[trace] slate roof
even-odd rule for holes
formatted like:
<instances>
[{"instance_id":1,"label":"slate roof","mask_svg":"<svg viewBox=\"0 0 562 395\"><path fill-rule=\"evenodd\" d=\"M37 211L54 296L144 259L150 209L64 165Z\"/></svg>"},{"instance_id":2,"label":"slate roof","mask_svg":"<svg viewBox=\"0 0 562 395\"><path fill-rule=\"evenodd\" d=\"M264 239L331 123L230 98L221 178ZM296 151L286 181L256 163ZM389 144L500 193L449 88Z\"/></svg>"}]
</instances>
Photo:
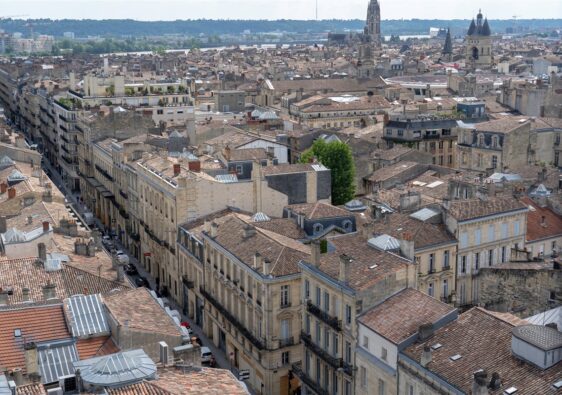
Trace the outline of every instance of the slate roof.
<instances>
[{"instance_id":1,"label":"slate roof","mask_svg":"<svg viewBox=\"0 0 562 395\"><path fill-rule=\"evenodd\" d=\"M427 365L428 369L461 390L468 394L472 392L473 373L480 369L484 369L490 378L493 372L498 372L503 386L498 390L490 391L491 395L503 394L504 390L512 386L518 389L517 394L528 395L548 395L560 393L552 388L552 384L562 376L562 365L558 364L548 369L544 370L522 361L512 355L511 344L513 325L490 314L486 310L476 307L459 316L457 320L435 331L434 336L425 342L416 343L402 351L409 357L416 361L420 360L423 349L426 344L430 346L439 343L443 346L432 351L432 361ZM460 359L453 361L449 358L457 354L461 355Z\"/></svg>"},{"instance_id":2,"label":"slate roof","mask_svg":"<svg viewBox=\"0 0 562 395\"><path fill-rule=\"evenodd\" d=\"M0 366L6 369L22 368L25 374L26 368L24 354L24 338L26 342L42 342L67 339L72 338L67 328L63 312L62 304L55 305L41 306L22 308L15 310L8 310L0 311ZM18 328L21 332L21 337L15 337L14 332Z\"/></svg>"},{"instance_id":3,"label":"slate roof","mask_svg":"<svg viewBox=\"0 0 562 395\"><path fill-rule=\"evenodd\" d=\"M464 221L512 211L523 210L529 211L528 210L527 206L518 200L512 197L507 197L502 196L498 197L495 197L484 200L479 199L459 200L451 201L448 213L458 221Z\"/></svg>"},{"instance_id":4,"label":"slate roof","mask_svg":"<svg viewBox=\"0 0 562 395\"><path fill-rule=\"evenodd\" d=\"M372 308L358 318L359 322L363 324L388 340L395 344L399 344L418 332L420 325L428 323L435 323L456 310L455 308L421 292L410 288L408 288L392 296L380 304Z\"/></svg>"}]
</instances>

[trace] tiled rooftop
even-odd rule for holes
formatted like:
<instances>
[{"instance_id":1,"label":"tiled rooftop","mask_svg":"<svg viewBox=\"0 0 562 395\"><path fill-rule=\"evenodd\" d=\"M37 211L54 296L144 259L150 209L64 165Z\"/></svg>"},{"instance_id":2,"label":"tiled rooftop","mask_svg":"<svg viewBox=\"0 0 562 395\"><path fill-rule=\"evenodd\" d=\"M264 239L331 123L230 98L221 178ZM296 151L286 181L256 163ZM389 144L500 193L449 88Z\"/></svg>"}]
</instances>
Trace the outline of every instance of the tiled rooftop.
<instances>
[{"instance_id":1,"label":"tiled rooftop","mask_svg":"<svg viewBox=\"0 0 562 395\"><path fill-rule=\"evenodd\" d=\"M562 234L562 217L558 215L549 208L547 207L541 207L528 197L524 197L520 200L530 208L527 217L527 227L526 240L529 242L555 237L560 237Z\"/></svg>"},{"instance_id":2,"label":"tiled rooftop","mask_svg":"<svg viewBox=\"0 0 562 395\"><path fill-rule=\"evenodd\" d=\"M77 340L76 345L80 360L106 355L118 352L119 348L114 343L110 336L102 336L98 337L94 337L86 339L81 339Z\"/></svg>"},{"instance_id":3,"label":"tiled rooftop","mask_svg":"<svg viewBox=\"0 0 562 395\"><path fill-rule=\"evenodd\" d=\"M310 219L330 218L337 217L347 217L353 215L348 211L343 209L332 205L320 202L314 203L297 204L288 206L286 207L297 214L301 214L305 216L305 218Z\"/></svg>"},{"instance_id":4,"label":"tiled rooftop","mask_svg":"<svg viewBox=\"0 0 562 395\"><path fill-rule=\"evenodd\" d=\"M483 200L479 199L459 200L450 201L450 206L448 210L449 214L458 221L464 221L502 213L504 213L519 210L528 210L527 206L516 199L512 197L507 197L502 196L498 197L494 197Z\"/></svg>"}]
</instances>

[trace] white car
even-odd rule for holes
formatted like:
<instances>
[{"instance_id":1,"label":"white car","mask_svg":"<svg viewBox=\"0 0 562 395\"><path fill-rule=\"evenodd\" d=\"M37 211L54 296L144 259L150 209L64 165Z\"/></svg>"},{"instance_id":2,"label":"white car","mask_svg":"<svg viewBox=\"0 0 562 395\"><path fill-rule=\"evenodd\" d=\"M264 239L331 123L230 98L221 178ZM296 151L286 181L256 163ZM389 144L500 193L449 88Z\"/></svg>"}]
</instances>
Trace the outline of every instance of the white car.
<instances>
[{"instance_id":1,"label":"white car","mask_svg":"<svg viewBox=\"0 0 562 395\"><path fill-rule=\"evenodd\" d=\"M204 363L209 363L211 362L212 354L211 350L207 347L203 346L205 347L201 347L201 362Z\"/></svg>"},{"instance_id":2,"label":"white car","mask_svg":"<svg viewBox=\"0 0 562 395\"><path fill-rule=\"evenodd\" d=\"M126 265L129 264L129 257L123 251L119 250L118 249L115 253L117 260L121 263Z\"/></svg>"}]
</instances>

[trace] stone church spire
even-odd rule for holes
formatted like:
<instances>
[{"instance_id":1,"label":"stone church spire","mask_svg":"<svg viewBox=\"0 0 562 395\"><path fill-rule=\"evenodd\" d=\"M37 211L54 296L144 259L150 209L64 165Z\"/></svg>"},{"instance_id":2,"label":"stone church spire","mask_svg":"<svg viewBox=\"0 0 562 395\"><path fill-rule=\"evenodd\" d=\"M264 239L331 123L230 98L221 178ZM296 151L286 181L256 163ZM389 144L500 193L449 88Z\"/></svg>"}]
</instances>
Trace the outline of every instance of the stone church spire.
<instances>
[{"instance_id":1,"label":"stone church spire","mask_svg":"<svg viewBox=\"0 0 562 395\"><path fill-rule=\"evenodd\" d=\"M370 0L368 7L366 23L365 32L369 37L371 41L376 49L380 48L381 44L380 23L380 8L379 4L377 0Z\"/></svg>"}]
</instances>

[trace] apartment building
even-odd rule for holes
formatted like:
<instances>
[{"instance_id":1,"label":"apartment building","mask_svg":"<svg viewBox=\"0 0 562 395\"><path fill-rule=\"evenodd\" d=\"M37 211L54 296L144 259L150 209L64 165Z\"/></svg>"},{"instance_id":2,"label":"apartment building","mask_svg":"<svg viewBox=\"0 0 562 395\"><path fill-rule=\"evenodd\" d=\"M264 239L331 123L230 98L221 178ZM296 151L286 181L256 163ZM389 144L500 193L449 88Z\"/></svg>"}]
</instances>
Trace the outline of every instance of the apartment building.
<instances>
[{"instance_id":1,"label":"apartment building","mask_svg":"<svg viewBox=\"0 0 562 395\"><path fill-rule=\"evenodd\" d=\"M449 167L456 167L456 154L457 136L456 132L457 122L455 119L439 119L429 116L427 118L407 119L389 119L385 118L385 122L383 138L386 142L388 147L391 148L396 144L405 144L411 146L419 151L431 154L433 164Z\"/></svg>"},{"instance_id":2,"label":"apartment building","mask_svg":"<svg viewBox=\"0 0 562 395\"><path fill-rule=\"evenodd\" d=\"M299 332L301 325L300 270L297 262L310 258L310 247L282 234L260 228L255 222L258 215L252 217L239 213L225 212L206 223L196 237L201 238L190 252L185 249L185 255L190 255L191 264L196 260L197 274L193 273L193 268L188 270L189 286L200 285L196 291L205 302L203 307L199 303L196 308L204 330L217 346L230 356L231 363L238 369L249 371L249 384L261 393L279 395L288 393L289 381L289 370L292 362L301 361L301 348L299 344ZM185 262L181 261L182 269Z\"/></svg>"},{"instance_id":3,"label":"apartment building","mask_svg":"<svg viewBox=\"0 0 562 395\"><path fill-rule=\"evenodd\" d=\"M457 310L453 307L438 301L414 289L408 288L390 297L383 302L360 315L357 319L358 325L358 342L356 350L357 378L355 395L377 395L398 394L398 357L400 352L420 339L424 339L433 331L456 319L458 315Z\"/></svg>"},{"instance_id":4,"label":"apartment building","mask_svg":"<svg viewBox=\"0 0 562 395\"><path fill-rule=\"evenodd\" d=\"M356 317L363 312L381 302L388 297L414 283L414 269L409 260L391 252L383 251L371 246L362 235L355 233L326 239L328 244L327 252L321 253L321 243L313 241L310 262L304 260L299 263L302 274L302 298L306 304L306 308L303 312L301 338L303 349L303 359L301 363L292 365L292 372L302 381L302 394L335 394L350 395L355 393L357 386L357 378L356 351L358 342Z\"/></svg>"},{"instance_id":5,"label":"apartment building","mask_svg":"<svg viewBox=\"0 0 562 395\"><path fill-rule=\"evenodd\" d=\"M489 267L509 261L512 248L523 248L525 244L525 236L527 225L527 214L529 210L527 206L511 196L506 196L477 199L448 201L444 202L444 221L448 230L458 239L458 246L456 260L456 305L461 306L470 306L478 303L478 272L481 267Z\"/></svg>"}]
</instances>

